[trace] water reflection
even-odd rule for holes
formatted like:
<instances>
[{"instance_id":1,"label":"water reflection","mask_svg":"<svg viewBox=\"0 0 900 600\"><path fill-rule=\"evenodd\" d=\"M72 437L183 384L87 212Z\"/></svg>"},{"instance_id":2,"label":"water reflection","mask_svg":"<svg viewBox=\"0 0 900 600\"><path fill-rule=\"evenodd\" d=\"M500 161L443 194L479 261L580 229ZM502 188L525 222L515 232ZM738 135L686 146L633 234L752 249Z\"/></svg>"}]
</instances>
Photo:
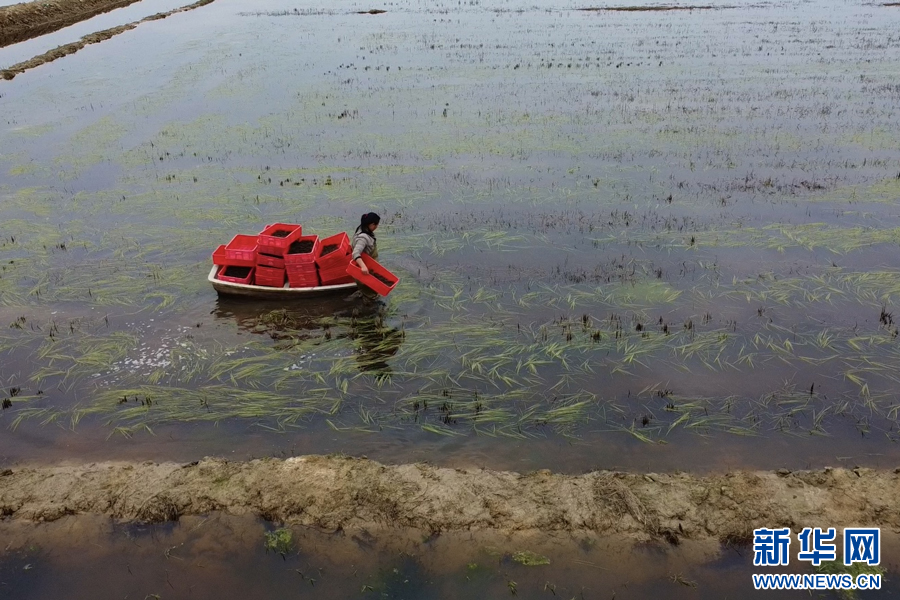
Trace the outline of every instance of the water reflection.
<instances>
[{"instance_id":1,"label":"water reflection","mask_svg":"<svg viewBox=\"0 0 900 600\"><path fill-rule=\"evenodd\" d=\"M357 361L360 371L370 373L382 378L392 372L387 361L397 353L404 337L403 331L395 327L390 327L386 325L383 318L379 315L371 319L358 320L356 327L351 328L354 333L357 344Z\"/></svg>"},{"instance_id":2,"label":"water reflection","mask_svg":"<svg viewBox=\"0 0 900 600\"><path fill-rule=\"evenodd\" d=\"M336 339L348 339L353 341L359 371L381 377L391 374L390 359L397 354L405 336L403 330L389 324L391 313L389 307L381 303L369 303L350 297L317 298L286 306L280 301L250 301L234 298L220 297L212 313L217 320L236 323L239 329L257 335L265 335L278 342L288 343L298 339L320 339L324 341Z\"/></svg>"}]
</instances>

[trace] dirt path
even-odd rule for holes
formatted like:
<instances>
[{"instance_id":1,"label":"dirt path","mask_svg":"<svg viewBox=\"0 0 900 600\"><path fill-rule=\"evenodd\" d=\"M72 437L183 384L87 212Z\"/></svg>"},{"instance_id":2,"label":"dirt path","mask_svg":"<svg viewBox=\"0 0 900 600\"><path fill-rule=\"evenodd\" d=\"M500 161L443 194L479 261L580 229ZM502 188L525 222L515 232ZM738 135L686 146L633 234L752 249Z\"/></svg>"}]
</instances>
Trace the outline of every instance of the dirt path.
<instances>
[{"instance_id":1,"label":"dirt path","mask_svg":"<svg viewBox=\"0 0 900 600\"><path fill-rule=\"evenodd\" d=\"M130 5L139 0L36 0L0 8L0 48L9 45L52 32L105 12Z\"/></svg>"},{"instance_id":2,"label":"dirt path","mask_svg":"<svg viewBox=\"0 0 900 600\"><path fill-rule=\"evenodd\" d=\"M191 10L204 6L213 2L215 0L199 0L192 4L165 12L152 15L131 23L85 35L79 41L64 45L0 71L0 77L7 80L11 80L17 75L27 70L76 52L87 45L101 42L121 33L135 28L143 22L163 19L174 14ZM3 8L0 8L0 32L6 34L3 23ZM121 6L130 5L131 1L122 0ZM78 4L78 2L61 2L57 1L58 4ZM50 31L44 31L30 36L39 35ZM14 5L12 8L24 5ZM91 0L83 0L87 3Z\"/></svg>"},{"instance_id":3,"label":"dirt path","mask_svg":"<svg viewBox=\"0 0 900 600\"><path fill-rule=\"evenodd\" d=\"M0 515L32 521L51 521L70 514L91 513L122 519L156 522L215 511L231 514L258 514L267 519L331 530L370 527L414 527L430 532L462 530L593 532L639 539L658 538L677 544L682 538L748 542L755 527L854 526L900 527L900 474L890 471L832 469L798 472L739 472L703 477L686 474L646 474L594 472L578 476L559 475L544 471L528 474L471 469L449 469L420 464L387 466L362 458L307 456L284 460L268 459L243 463L209 459L191 465L106 463L77 466L8 469L0 473Z\"/></svg>"}]
</instances>

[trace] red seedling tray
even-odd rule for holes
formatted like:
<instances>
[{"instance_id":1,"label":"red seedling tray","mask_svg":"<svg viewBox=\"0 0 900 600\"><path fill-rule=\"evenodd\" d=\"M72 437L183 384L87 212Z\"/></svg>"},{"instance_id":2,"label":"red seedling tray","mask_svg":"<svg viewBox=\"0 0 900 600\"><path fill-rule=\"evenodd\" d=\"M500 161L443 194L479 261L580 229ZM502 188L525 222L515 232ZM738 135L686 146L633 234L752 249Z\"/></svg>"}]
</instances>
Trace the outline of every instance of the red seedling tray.
<instances>
[{"instance_id":1,"label":"red seedling tray","mask_svg":"<svg viewBox=\"0 0 900 600\"><path fill-rule=\"evenodd\" d=\"M315 277L318 272L314 263L309 265L285 265L284 269L288 275L292 275L295 277Z\"/></svg>"},{"instance_id":2,"label":"red seedling tray","mask_svg":"<svg viewBox=\"0 0 900 600\"><path fill-rule=\"evenodd\" d=\"M255 263L258 243L257 236L238 234L225 246L225 252L226 258L231 260L252 261L255 266ZM245 267L251 265L241 265Z\"/></svg>"},{"instance_id":3,"label":"red seedling tray","mask_svg":"<svg viewBox=\"0 0 900 600\"><path fill-rule=\"evenodd\" d=\"M285 282L285 273L284 269L279 269L262 266L256 266L255 283L256 285L272 287L283 287Z\"/></svg>"},{"instance_id":4,"label":"red seedling tray","mask_svg":"<svg viewBox=\"0 0 900 600\"><path fill-rule=\"evenodd\" d=\"M245 260L230 258L227 257L225 245L220 245L212 254L212 261L214 265L223 266L244 266L251 267L256 265L255 260Z\"/></svg>"},{"instance_id":5,"label":"red seedling tray","mask_svg":"<svg viewBox=\"0 0 900 600\"><path fill-rule=\"evenodd\" d=\"M326 277L326 273L321 273L320 276L322 286L340 285L354 283L355 281L352 276L347 275L344 269L344 273Z\"/></svg>"},{"instance_id":6,"label":"red seedling tray","mask_svg":"<svg viewBox=\"0 0 900 600\"><path fill-rule=\"evenodd\" d=\"M319 274L322 285L336 285L346 283L353 283L353 278L348 275L346 267L349 262L349 258L347 263L342 263L336 268L324 270L320 269Z\"/></svg>"},{"instance_id":7,"label":"red seedling tray","mask_svg":"<svg viewBox=\"0 0 900 600\"><path fill-rule=\"evenodd\" d=\"M361 257L369 270L370 274L364 275L355 262L350 262L346 269L346 273L382 296L387 296L396 286L399 282L399 278L392 273L367 254L362 254ZM393 284L387 285L372 275L376 273L393 282Z\"/></svg>"},{"instance_id":8,"label":"red seedling tray","mask_svg":"<svg viewBox=\"0 0 900 600\"><path fill-rule=\"evenodd\" d=\"M288 274L288 279L289 287L293 288L304 287L318 287L320 284L317 273L311 276L302 276L304 277Z\"/></svg>"},{"instance_id":9,"label":"red seedling tray","mask_svg":"<svg viewBox=\"0 0 900 600\"><path fill-rule=\"evenodd\" d=\"M345 268L348 260L351 248L349 238L346 233L342 232L321 240L319 251L315 260L321 271L339 267ZM338 245L337 249L324 256L320 255L324 248L331 245Z\"/></svg>"},{"instance_id":10,"label":"red seedling tray","mask_svg":"<svg viewBox=\"0 0 900 600\"><path fill-rule=\"evenodd\" d=\"M256 263L257 265L280 269L284 270L284 259L280 256L257 252L256 259Z\"/></svg>"},{"instance_id":11,"label":"red seedling tray","mask_svg":"<svg viewBox=\"0 0 900 600\"><path fill-rule=\"evenodd\" d=\"M277 256L282 256L293 241L302 236L302 226L295 224L274 223L276 224L267 225L262 232L258 236L260 251L269 254ZM277 237L270 234L278 231L288 231L287 235L283 237Z\"/></svg>"},{"instance_id":12,"label":"red seedling tray","mask_svg":"<svg viewBox=\"0 0 900 600\"><path fill-rule=\"evenodd\" d=\"M255 269L255 267L238 266L230 265L228 266L221 266L217 274L217 279L229 282L249 285L253 281ZM240 269L249 268L249 273L244 277L239 277L226 275L225 272L231 268Z\"/></svg>"},{"instance_id":13,"label":"red seedling tray","mask_svg":"<svg viewBox=\"0 0 900 600\"><path fill-rule=\"evenodd\" d=\"M294 239L291 243L295 242L312 241L313 247L310 252L301 254L289 254L290 244L286 247L284 254L284 259L286 267L291 265L310 264L314 265L316 256L318 256L320 245L320 241L318 235L311 235L309 236L300 236Z\"/></svg>"}]
</instances>

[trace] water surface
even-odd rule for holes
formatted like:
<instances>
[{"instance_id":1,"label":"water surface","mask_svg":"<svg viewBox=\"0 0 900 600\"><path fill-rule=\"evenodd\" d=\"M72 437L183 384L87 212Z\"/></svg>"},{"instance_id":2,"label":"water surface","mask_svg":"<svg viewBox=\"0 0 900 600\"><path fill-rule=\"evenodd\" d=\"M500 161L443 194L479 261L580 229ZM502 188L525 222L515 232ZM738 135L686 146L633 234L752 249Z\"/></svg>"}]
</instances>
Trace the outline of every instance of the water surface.
<instances>
[{"instance_id":1,"label":"water surface","mask_svg":"<svg viewBox=\"0 0 900 600\"><path fill-rule=\"evenodd\" d=\"M0 382L11 407L2 410L3 462L124 459L189 460L208 454L254 456L343 451L385 460L572 471L602 467L660 470L896 464L898 345L894 313L898 297L900 158L895 119L898 10L829 0L803 4L771 3L664 12L576 11L583 5L556 1L520 8L501 2L429 5L397 2L382 15L356 14L372 6L220 0L210 6L157 21L0 84ZM271 222L298 222L322 236L348 230L369 209L384 215L378 239L383 261L402 282L374 311L345 298L288 306L219 300L206 280L211 250L237 233L255 233Z\"/></svg>"}]
</instances>

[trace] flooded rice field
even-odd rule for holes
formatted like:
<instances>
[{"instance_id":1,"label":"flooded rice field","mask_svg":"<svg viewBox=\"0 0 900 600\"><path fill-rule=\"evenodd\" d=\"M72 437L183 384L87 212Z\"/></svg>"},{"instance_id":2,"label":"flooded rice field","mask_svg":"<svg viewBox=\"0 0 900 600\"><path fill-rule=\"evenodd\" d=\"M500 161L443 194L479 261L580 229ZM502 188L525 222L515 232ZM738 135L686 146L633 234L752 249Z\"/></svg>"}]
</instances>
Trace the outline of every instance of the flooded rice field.
<instances>
[{"instance_id":1,"label":"flooded rice field","mask_svg":"<svg viewBox=\"0 0 900 600\"><path fill-rule=\"evenodd\" d=\"M897 451L900 294L900 142L896 126L899 10L893 7L842 2L770 3L674 11L611 11L564 1L518 8L504 2L394 3L382 14L357 14L372 7L221 1L150 23L0 84L0 259L0 341L5 461L140 457L180 460L211 453L246 457L322 451L365 453L383 460L566 470L613 466L654 469L896 464ZM271 222L302 222L306 231L327 235L352 228L367 209L382 213L381 258L402 280L382 305L370 309L344 297L287 306L218 299L206 279L211 251L237 233L255 233ZM0 67L20 59L14 46L0 50Z\"/></svg>"},{"instance_id":2,"label":"flooded rice field","mask_svg":"<svg viewBox=\"0 0 900 600\"><path fill-rule=\"evenodd\" d=\"M651 531L639 540L601 536L587 525L560 534L531 525L429 530L415 521L331 530L262 510L228 513L228 502L181 512L160 502L160 513L143 518L160 495L110 486L113 508L122 499L136 506L138 520L170 521L156 525L122 524L117 512L57 506L40 526L15 517L12 481L31 465L143 460L189 463L210 455L240 460L322 454L366 456L384 463L380 471L448 468L575 474L602 469L663 473L847 467L839 471L850 482L880 468L878 494L857 503L873 524L884 525L885 584L865 598L897 593L892 550L900 437L900 7L820 0L706 6L541 0L527 6L496 0L387 4L223 0L141 24L106 40L0 81L0 598L99 597L87 574L102 566L108 597L169 598L214 590L217 598L292 594L315 598L580 597L746 597L754 571L745 533L717 532L698 519L697 534L664 536L624 491L607 503ZM348 295L290 304L218 298L207 279L212 251L236 234L259 232L268 223L302 223L305 233L352 232L364 211L380 212L379 260L401 279L389 297L371 307ZM181 3L141 1L39 38L0 48L0 71L81 36L138 20ZM814 508L795 518L776 511L770 524L836 526L819 522ZM766 520L753 499L737 503L743 528ZM287 493L287 516L306 513Z\"/></svg>"}]
</instances>

